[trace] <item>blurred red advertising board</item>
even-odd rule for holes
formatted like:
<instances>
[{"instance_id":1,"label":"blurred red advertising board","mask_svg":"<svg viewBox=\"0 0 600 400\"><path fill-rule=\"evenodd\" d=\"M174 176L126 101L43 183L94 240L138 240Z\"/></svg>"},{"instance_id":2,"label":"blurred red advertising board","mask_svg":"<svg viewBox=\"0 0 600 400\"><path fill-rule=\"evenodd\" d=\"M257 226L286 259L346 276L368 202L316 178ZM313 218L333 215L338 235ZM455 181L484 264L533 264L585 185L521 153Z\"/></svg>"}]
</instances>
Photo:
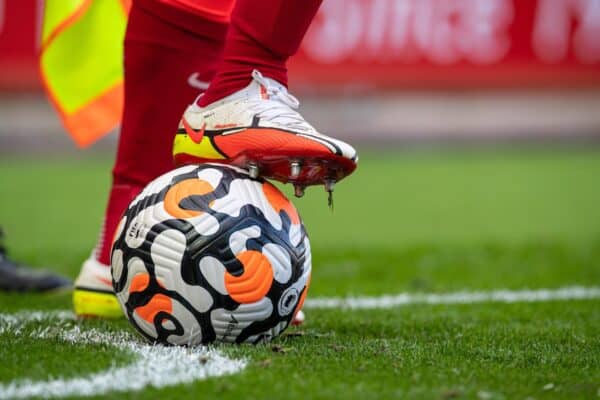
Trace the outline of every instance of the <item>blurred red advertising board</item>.
<instances>
[{"instance_id":1,"label":"blurred red advertising board","mask_svg":"<svg viewBox=\"0 0 600 400\"><path fill-rule=\"evenodd\" d=\"M15 89L31 89L40 87L37 64L38 31L40 12L38 12L38 0L0 0L0 88Z\"/></svg>"},{"instance_id":2,"label":"blurred red advertising board","mask_svg":"<svg viewBox=\"0 0 600 400\"><path fill-rule=\"evenodd\" d=\"M394 87L531 86L600 85L600 0L325 0L302 45L300 53L292 64L294 81L300 80L304 83L334 86L341 84L360 86Z\"/></svg>"},{"instance_id":3,"label":"blurred red advertising board","mask_svg":"<svg viewBox=\"0 0 600 400\"><path fill-rule=\"evenodd\" d=\"M298 53L290 65L294 86L338 88L409 88L545 87L549 86L576 87L600 86L600 0L325 0ZM38 88L36 53L41 0L0 0L0 88Z\"/></svg>"}]
</instances>

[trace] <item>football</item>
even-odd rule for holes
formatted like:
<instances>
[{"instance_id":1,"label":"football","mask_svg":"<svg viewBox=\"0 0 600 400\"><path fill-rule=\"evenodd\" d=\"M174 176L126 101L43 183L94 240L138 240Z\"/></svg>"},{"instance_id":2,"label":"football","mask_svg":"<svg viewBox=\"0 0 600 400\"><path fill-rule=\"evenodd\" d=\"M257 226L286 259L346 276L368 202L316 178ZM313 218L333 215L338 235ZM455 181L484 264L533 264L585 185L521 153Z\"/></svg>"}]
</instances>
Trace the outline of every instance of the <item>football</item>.
<instances>
[{"instance_id":1,"label":"football","mask_svg":"<svg viewBox=\"0 0 600 400\"><path fill-rule=\"evenodd\" d=\"M127 318L140 333L152 342L180 345L193 345L213 342L254 343L270 340L283 332L301 308L307 293L311 274L311 255L309 239L297 210L284 194L266 180L251 179L246 171L225 165L204 164L180 167L152 181L132 202L123 216L115 233L111 256L111 273L116 296Z\"/></svg>"}]
</instances>

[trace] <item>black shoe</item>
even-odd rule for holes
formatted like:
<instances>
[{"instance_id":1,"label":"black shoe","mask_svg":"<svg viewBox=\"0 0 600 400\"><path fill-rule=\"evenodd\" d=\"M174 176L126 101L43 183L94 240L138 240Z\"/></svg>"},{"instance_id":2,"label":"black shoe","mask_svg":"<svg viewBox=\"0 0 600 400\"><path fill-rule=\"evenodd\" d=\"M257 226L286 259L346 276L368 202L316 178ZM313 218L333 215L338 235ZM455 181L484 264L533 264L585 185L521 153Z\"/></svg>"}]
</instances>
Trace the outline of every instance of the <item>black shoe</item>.
<instances>
[{"instance_id":1,"label":"black shoe","mask_svg":"<svg viewBox=\"0 0 600 400\"><path fill-rule=\"evenodd\" d=\"M68 288L72 286L72 282L65 278L47 271L32 269L16 262L7 257L6 250L2 243L3 232L0 227L0 291L39 292L47 291L64 288Z\"/></svg>"}]
</instances>

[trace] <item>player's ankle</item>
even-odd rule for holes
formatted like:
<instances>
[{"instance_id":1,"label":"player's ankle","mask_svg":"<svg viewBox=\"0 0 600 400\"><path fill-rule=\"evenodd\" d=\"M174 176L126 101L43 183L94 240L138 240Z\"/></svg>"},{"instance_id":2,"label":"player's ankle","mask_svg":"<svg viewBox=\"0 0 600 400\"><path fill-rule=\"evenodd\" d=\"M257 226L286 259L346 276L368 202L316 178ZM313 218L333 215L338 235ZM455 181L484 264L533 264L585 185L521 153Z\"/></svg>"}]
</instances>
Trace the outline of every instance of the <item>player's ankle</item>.
<instances>
[{"instance_id":1,"label":"player's ankle","mask_svg":"<svg viewBox=\"0 0 600 400\"><path fill-rule=\"evenodd\" d=\"M207 91L196 100L196 104L201 107L206 107L228 97L246 88L253 81L253 71L258 70L263 77L274 80L282 86L287 87L287 75L281 71L267 68L266 70L256 68L245 71L236 77L230 76L223 78L220 76L215 77Z\"/></svg>"},{"instance_id":2,"label":"player's ankle","mask_svg":"<svg viewBox=\"0 0 600 400\"><path fill-rule=\"evenodd\" d=\"M198 100L197 104L202 107L209 105L245 88L252 80L252 70L259 70L263 76L274 80L287 87L288 80L287 73L287 56L276 54L268 49L257 44L254 40L233 24L229 30L223 55L223 60L218 68L218 72L212 80L209 87L203 96Z\"/></svg>"}]
</instances>

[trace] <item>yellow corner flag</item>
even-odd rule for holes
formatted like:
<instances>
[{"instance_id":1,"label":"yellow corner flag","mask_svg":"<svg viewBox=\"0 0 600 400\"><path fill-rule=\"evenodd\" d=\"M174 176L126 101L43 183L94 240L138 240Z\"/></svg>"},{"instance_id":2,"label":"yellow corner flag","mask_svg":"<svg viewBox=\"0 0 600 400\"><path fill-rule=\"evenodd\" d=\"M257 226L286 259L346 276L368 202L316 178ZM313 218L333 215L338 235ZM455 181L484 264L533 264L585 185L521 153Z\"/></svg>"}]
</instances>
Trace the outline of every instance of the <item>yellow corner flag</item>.
<instances>
[{"instance_id":1,"label":"yellow corner flag","mask_svg":"<svg viewBox=\"0 0 600 400\"><path fill-rule=\"evenodd\" d=\"M125 0L46 0L42 26L42 36L40 58L40 72L45 89L58 112L67 130L79 146L86 147L116 127L120 122L123 105L123 46L129 3Z\"/></svg>"}]
</instances>

